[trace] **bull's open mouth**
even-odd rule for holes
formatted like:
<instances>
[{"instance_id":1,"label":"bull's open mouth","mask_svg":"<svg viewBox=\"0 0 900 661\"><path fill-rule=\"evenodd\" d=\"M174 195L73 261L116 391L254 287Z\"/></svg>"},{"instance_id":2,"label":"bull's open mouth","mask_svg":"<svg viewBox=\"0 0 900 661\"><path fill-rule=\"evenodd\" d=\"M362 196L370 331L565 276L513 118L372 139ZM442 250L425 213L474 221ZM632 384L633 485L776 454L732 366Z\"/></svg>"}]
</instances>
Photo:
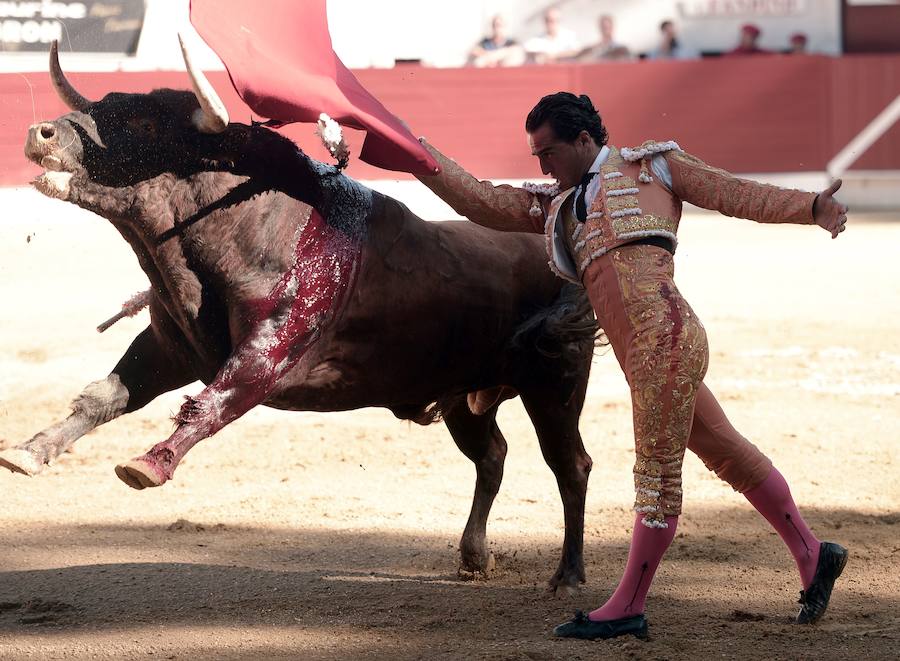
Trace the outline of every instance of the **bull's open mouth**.
<instances>
[{"instance_id":1,"label":"bull's open mouth","mask_svg":"<svg viewBox=\"0 0 900 661\"><path fill-rule=\"evenodd\" d=\"M29 159L39 165L44 171L41 175L37 176L31 183L38 191L47 196L64 200L68 199L70 191L70 182L79 167L65 161L60 156L53 154L40 155L26 152Z\"/></svg>"},{"instance_id":2,"label":"bull's open mouth","mask_svg":"<svg viewBox=\"0 0 900 661\"><path fill-rule=\"evenodd\" d=\"M44 155L40 161L40 165L45 171L33 180L32 184L38 191L47 196L65 200L70 194L70 183L74 173L65 169L64 165L58 157L51 155Z\"/></svg>"}]
</instances>

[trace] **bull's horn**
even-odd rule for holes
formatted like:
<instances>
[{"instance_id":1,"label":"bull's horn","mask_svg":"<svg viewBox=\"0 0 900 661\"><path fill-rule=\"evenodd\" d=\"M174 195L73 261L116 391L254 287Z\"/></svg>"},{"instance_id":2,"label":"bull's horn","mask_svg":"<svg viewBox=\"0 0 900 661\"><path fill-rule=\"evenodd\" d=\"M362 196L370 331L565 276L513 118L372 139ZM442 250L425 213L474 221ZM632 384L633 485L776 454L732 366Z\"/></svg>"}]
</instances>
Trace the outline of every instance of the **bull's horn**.
<instances>
[{"instance_id":1,"label":"bull's horn","mask_svg":"<svg viewBox=\"0 0 900 661\"><path fill-rule=\"evenodd\" d=\"M51 44L50 53L50 73L51 81L56 92L62 101L71 109L77 111L84 111L90 106L92 102L79 94L69 82L63 73L59 63L58 50L58 44L57 40L53 40Z\"/></svg>"},{"instance_id":2,"label":"bull's horn","mask_svg":"<svg viewBox=\"0 0 900 661\"><path fill-rule=\"evenodd\" d=\"M194 67L185 44L183 37L179 32L179 40L186 68L190 76L195 94L200 104L200 110L194 115L194 124L199 131L205 133L221 133L226 129L229 122L227 110L212 86L202 72Z\"/></svg>"}]
</instances>

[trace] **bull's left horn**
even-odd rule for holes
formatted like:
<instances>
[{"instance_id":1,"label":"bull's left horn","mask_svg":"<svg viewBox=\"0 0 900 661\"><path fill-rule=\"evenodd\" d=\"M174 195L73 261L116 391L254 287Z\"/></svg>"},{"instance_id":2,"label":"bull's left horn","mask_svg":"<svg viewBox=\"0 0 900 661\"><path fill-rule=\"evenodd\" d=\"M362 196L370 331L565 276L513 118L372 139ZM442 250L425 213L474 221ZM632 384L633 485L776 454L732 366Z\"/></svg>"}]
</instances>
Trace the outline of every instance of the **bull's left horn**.
<instances>
[{"instance_id":1,"label":"bull's left horn","mask_svg":"<svg viewBox=\"0 0 900 661\"><path fill-rule=\"evenodd\" d=\"M199 131L205 133L221 133L226 129L229 122L228 113L223 103L208 80L200 70L194 67L184 41L183 36L179 34L179 40L186 68L190 76L195 94L200 104L200 108L194 116L194 124Z\"/></svg>"},{"instance_id":2,"label":"bull's left horn","mask_svg":"<svg viewBox=\"0 0 900 661\"><path fill-rule=\"evenodd\" d=\"M51 81L56 92L60 98L71 110L80 111L85 111L93 102L80 95L66 78L59 63L58 50L58 44L57 40L53 40L51 44L50 53L50 73Z\"/></svg>"}]
</instances>

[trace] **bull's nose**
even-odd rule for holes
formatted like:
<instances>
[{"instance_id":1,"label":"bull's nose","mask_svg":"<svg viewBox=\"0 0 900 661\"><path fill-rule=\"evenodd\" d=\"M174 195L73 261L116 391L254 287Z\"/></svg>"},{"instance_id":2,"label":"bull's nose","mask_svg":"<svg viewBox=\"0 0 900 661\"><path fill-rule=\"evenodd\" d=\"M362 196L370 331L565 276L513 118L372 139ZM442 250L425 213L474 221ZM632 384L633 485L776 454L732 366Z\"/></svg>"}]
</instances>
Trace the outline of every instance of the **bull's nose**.
<instances>
[{"instance_id":1,"label":"bull's nose","mask_svg":"<svg viewBox=\"0 0 900 661\"><path fill-rule=\"evenodd\" d=\"M59 148L59 131L57 126L52 122L40 122L29 127L28 135L26 140L25 151L26 157L39 164L43 157L55 151Z\"/></svg>"},{"instance_id":2,"label":"bull's nose","mask_svg":"<svg viewBox=\"0 0 900 661\"><path fill-rule=\"evenodd\" d=\"M35 138L40 143L48 143L56 140L57 130L54 124L45 121L44 123L36 124L31 127L31 131Z\"/></svg>"}]
</instances>

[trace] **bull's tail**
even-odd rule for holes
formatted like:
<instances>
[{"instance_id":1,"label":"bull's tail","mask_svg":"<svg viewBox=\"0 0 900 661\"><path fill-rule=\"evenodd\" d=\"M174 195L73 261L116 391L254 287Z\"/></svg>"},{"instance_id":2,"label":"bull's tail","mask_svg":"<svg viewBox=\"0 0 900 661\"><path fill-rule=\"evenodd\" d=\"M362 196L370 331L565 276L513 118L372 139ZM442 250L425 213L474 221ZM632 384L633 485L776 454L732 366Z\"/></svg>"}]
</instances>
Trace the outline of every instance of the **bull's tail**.
<instances>
[{"instance_id":1,"label":"bull's tail","mask_svg":"<svg viewBox=\"0 0 900 661\"><path fill-rule=\"evenodd\" d=\"M592 353L595 346L608 344L602 331L599 327L589 300L584 289L572 283L565 283L556 299L548 306L537 311L520 323L510 341L510 348L519 351L535 349L544 356L552 359L579 360L587 353Z\"/></svg>"}]
</instances>

